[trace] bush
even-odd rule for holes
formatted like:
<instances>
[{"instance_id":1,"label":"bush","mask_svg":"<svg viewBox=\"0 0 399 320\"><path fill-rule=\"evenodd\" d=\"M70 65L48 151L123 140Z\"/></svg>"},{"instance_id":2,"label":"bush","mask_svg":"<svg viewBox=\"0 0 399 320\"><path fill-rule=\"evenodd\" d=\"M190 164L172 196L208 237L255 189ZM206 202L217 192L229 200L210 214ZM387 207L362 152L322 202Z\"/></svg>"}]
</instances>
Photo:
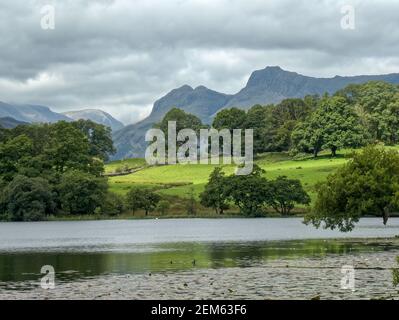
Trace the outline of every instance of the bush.
<instances>
[{"instance_id":1,"label":"bush","mask_svg":"<svg viewBox=\"0 0 399 320\"><path fill-rule=\"evenodd\" d=\"M123 213L124 209L124 199L120 196L112 192L108 192L105 198L104 202L101 207L100 213L106 215L115 216Z\"/></svg>"},{"instance_id":2,"label":"bush","mask_svg":"<svg viewBox=\"0 0 399 320\"><path fill-rule=\"evenodd\" d=\"M106 198L108 186L106 178L100 177L96 177L90 174L75 170L64 173L61 178L61 181L58 187L61 205L64 211L70 214L82 215L94 213L97 207L101 207L103 205Z\"/></svg>"},{"instance_id":3,"label":"bush","mask_svg":"<svg viewBox=\"0 0 399 320\"><path fill-rule=\"evenodd\" d=\"M46 215L54 214L56 208L54 198L54 194L50 185L45 179L39 178L31 178L24 176L18 175L5 187L1 193L0 202L0 208L4 214L3 218L10 221L36 221L45 219Z\"/></svg>"},{"instance_id":4,"label":"bush","mask_svg":"<svg viewBox=\"0 0 399 320\"><path fill-rule=\"evenodd\" d=\"M169 201L165 200L161 200L158 205L157 208L159 212L163 215L165 215L170 208L170 204Z\"/></svg>"},{"instance_id":5,"label":"bush","mask_svg":"<svg viewBox=\"0 0 399 320\"><path fill-rule=\"evenodd\" d=\"M154 192L150 190L141 188L133 187L135 188L130 189L126 196L126 202L128 209L132 210L133 214L134 214L136 210L141 209L145 210L145 214L148 215L149 211L155 209L157 205L160 200L160 196Z\"/></svg>"}]
</instances>

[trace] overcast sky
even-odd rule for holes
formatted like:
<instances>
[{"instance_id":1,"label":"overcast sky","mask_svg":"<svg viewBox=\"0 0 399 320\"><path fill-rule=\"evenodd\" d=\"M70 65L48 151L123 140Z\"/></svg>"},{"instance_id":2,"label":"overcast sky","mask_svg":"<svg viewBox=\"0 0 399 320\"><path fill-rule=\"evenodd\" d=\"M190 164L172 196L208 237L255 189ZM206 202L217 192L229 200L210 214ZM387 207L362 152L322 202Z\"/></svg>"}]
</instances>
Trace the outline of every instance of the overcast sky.
<instances>
[{"instance_id":1,"label":"overcast sky","mask_svg":"<svg viewBox=\"0 0 399 320\"><path fill-rule=\"evenodd\" d=\"M187 84L194 87L201 85L226 93L235 93L244 86L251 72L269 65L279 65L284 69L312 76L325 76L391 73L399 71L399 1L395 0L229 0L28 0L0 0L0 101L9 102L44 104L56 111L62 111L86 108L101 108L125 123L137 122L150 112L153 102L174 88ZM355 8L355 30L341 29L341 7L350 4ZM55 9L55 30L43 30L41 24L44 14L41 9L51 3Z\"/></svg>"}]
</instances>

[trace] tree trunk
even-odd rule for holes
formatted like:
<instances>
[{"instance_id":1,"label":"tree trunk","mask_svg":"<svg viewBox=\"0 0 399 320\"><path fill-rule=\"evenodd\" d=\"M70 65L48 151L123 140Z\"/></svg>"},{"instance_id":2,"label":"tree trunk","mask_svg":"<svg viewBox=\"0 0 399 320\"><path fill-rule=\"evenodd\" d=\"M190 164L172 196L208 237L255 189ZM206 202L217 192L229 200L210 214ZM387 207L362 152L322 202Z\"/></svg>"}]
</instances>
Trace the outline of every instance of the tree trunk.
<instances>
[{"instance_id":1,"label":"tree trunk","mask_svg":"<svg viewBox=\"0 0 399 320\"><path fill-rule=\"evenodd\" d=\"M332 156L332 157L336 157L336 155L337 147L333 147L331 148Z\"/></svg>"},{"instance_id":2,"label":"tree trunk","mask_svg":"<svg viewBox=\"0 0 399 320\"><path fill-rule=\"evenodd\" d=\"M314 158L317 158L318 154L318 150L316 149L315 148L313 154Z\"/></svg>"},{"instance_id":3,"label":"tree trunk","mask_svg":"<svg viewBox=\"0 0 399 320\"><path fill-rule=\"evenodd\" d=\"M386 225L389 218L389 210L386 206L383 210L383 224Z\"/></svg>"}]
</instances>

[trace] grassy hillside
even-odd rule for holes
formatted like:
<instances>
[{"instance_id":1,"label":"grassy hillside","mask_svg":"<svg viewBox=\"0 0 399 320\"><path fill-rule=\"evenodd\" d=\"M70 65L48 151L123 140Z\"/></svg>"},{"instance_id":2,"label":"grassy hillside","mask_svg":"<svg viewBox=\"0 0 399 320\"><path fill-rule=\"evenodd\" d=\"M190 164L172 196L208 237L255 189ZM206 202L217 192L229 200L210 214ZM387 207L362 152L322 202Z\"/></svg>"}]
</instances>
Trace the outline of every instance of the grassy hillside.
<instances>
[{"instance_id":1,"label":"grassy hillside","mask_svg":"<svg viewBox=\"0 0 399 320\"><path fill-rule=\"evenodd\" d=\"M114 177L109 178L111 190L120 194L124 194L133 186L137 186L148 187L157 190L160 194L182 198L187 198L192 188L197 198L202 191L215 165L182 165L181 164L164 166L148 167L132 174ZM266 171L265 176L269 179L273 179L281 175L284 175L290 178L300 179L312 198L314 197L314 186L317 182L322 181L331 173L348 160L345 156L349 151L343 151L338 157L332 158L326 153L315 159L309 156L297 159L293 159L284 153L273 153L264 155L257 158L255 162ZM143 159L129 159L129 160L110 163L106 167L107 172L112 172L118 167L126 165L130 167L134 166L138 167L142 167L145 163ZM235 169L235 165L222 165L226 174L232 174Z\"/></svg>"},{"instance_id":2,"label":"grassy hillside","mask_svg":"<svg viewBox=\"0 0 399 320\"><path fill-rule=\"evenodd\" d=\"M105 166L105 172L109 174L110 173L114 173L119 169L123 169L128 168L126 169L133 170L147 165L145 159L137 158L134 159L129 159L116 161L109 163Z\"/></svg>"}]
</instances>

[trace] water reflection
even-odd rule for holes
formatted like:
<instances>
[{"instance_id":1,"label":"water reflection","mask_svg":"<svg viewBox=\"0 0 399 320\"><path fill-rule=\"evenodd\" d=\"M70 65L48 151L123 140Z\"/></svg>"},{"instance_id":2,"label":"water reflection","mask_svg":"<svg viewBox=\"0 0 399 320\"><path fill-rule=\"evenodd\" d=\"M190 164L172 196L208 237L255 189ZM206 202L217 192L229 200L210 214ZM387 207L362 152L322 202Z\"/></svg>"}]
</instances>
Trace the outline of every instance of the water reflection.
<instances>
[{"instance_id":1,"label":"water reflection","mask_svg":"<svg viewBox=\"0 0 399 320\"><path fill-rule=\"evenodd\" d=\"M369 243L343 240L302 240L300 241L288 241L208 243L170 243L146 245L133 245L116 248L89 248L85 251L72 249L68 251L19 252L6 252L0 253L0 285L4 288L7 282L35 280L40 278L40 270L43 265L51 265L55 268L57 281L75 281L82 278L106 274L119 274L142 273L189 270L195 268L247 267L260 264L265 261L282 258L289 259L296 259L304 257L323 257L328 254L343 254L351 252L368 252L372 251L397 249L395 245L389 244L383 245L370 242Z\"/></svg>"}]
</instances>

